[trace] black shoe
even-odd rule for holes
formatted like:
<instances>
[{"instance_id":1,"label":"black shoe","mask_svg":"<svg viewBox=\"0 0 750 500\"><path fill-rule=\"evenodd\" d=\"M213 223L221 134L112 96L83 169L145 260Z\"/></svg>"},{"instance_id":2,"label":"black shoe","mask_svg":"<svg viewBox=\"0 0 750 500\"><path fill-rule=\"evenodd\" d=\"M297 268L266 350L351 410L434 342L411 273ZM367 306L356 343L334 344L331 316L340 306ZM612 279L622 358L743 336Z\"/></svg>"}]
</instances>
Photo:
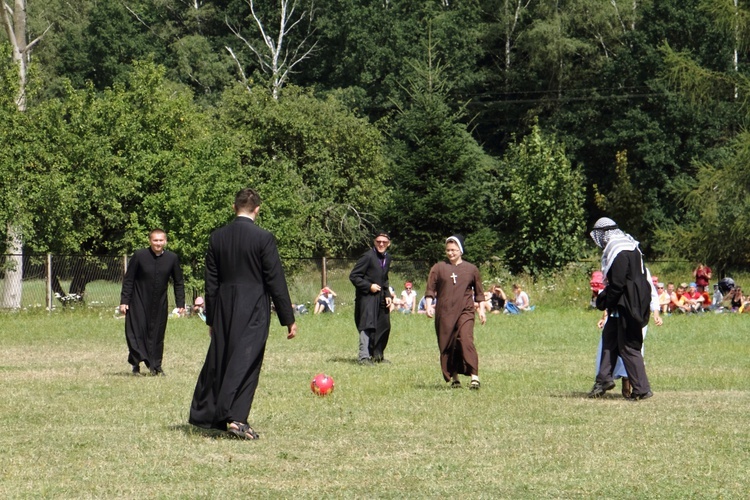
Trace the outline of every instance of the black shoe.
<instances>
[{"instance_id":1,"label":"black shoe","mask_svg":"<svg viewBox=\"0 0 750 500\"><path fill-rule=\"evenodd\" d=\"M150 371L151 376L165 376L165 375L164 371L160 368L157 369L151 368Z\"/></svg>"},{"instance_id":2,"label":"black shoe","mask_svg":"<svg viewBox=\"0 0 750 500\"><path fill-rule=\"evenodd\" d=\"M388 360L384 358L380 358L378 359L374 359L375 364L376 363L385 364L391 364L391 361Z\"/></svg>"},{"instance_id":3,"label":"black shoe","mask_svg":"<svg viewBox=\"0 0 750 500\"><path fill-rule=\"evenodd\" d=\"M373 361L369 358L362 358L358 360L358 364L362 366L372 366L374 365Z\"/></svg>"},{"instance_id":4,"label":"black shoe","mask_svg":"<svg viewBox=\"0 0 750 500\"><path fill-rule=\"evenodd\" d=\"M454 379L452 380L451 381L451 388L454 389L460 389L462 386L460 380Z\"/></svg>"},{"instance_id":5,"label":"black shoe","mask_svg":"<svg viewBox=\"0 0 750 500\"><path fill-rule=\"evenodd\" d=\"M587 395L588 398L597 398L601 397L608 391L616 387L614 381L611 381L603 385L595 383L591 391Z\"/></svg>"},{"instance_id":6,"label":"black shoe","mask_svg":"<svg viewBox=\"0 0 750 500\"><path fill-rule=\"evenodd\" d=\"M133 365L132 368L132 375L135 376L141 376L140 367L139 365Z\"/></svg>"},{"instance_id":7,"label":"black shoe","mask_svg":"<svg viewBox=\"0 0 750 500\"><path fill-rule=\"evenodd\" d=\"M630 401L638 401L642 400L647 399L653 396L653 392L649 390L649 391L643 394L640 394L632 393L628 399Z\"/></svg>"}]
</instances>

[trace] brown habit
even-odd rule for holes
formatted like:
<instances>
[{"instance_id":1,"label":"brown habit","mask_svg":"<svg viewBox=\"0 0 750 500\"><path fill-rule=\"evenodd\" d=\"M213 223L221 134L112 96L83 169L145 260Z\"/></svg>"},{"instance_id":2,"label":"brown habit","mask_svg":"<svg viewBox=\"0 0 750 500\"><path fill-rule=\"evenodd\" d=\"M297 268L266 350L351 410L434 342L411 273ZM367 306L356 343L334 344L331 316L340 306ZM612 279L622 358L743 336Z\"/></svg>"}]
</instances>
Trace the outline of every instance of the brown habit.
<instances>
[{"instance_id":1,"label":"brown habit","mask_svg":"<svg viewBox=\"0 0 750 500\"><path fill-rule=\"evenodd\" d=\"M440 354L441 367L445 381L449 381L452 373L467 375L478 375L478 357L473 338L473 330L475 317L474 296L483 298L484 293L478 269L474 265L464 261L455 266L446 261L433 265L430 272L425 295L437 300L435 311L435 324Z\"/></svg>"}]
</instances>

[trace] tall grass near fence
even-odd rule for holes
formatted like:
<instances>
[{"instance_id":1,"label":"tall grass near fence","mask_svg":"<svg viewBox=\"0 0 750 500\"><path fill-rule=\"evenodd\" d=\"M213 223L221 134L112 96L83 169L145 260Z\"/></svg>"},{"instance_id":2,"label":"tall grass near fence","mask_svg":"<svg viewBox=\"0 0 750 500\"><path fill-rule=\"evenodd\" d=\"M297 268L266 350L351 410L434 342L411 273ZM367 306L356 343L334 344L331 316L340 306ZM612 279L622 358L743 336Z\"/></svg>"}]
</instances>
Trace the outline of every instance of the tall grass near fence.
<instances>
[{"instance_id":1,"label":"tall grass near fence","mask_svg":"<svg viewBox=\"0 0 750 500\"><path fill-rule=\"evenodd\" d=\"M351 306L343 305L336 314L299 317L299 337L288 342L283 329L274 323L250 423L262 434L258 442L240 442L195 430L186 423L191 396L208 342L205 325L197 318L169 319L163 378L129 377L122 320L78 310L56 315L0 315L1 428L0 495L4 498L32 497L307 498L343 497L416 498L541 498L745 497L750 486L750 428L748 376L750 372L750 315L671 316L662 328L650 327L646 348L647 368L656 396L640 403L625 402L616 392L600 401L583 397L592 384L598 313L581 308L539 308L533 313L517 316L491 315L486 326L476 328L482 390L450 390L441 379L433 323L424 316L393 315L393 336L386 354L393 364L366 368L355 364L356 341ZM330 373L337 383L333 395L322 399L309 392L309 381L316 372Z\"/></svg>"}]
</instances>

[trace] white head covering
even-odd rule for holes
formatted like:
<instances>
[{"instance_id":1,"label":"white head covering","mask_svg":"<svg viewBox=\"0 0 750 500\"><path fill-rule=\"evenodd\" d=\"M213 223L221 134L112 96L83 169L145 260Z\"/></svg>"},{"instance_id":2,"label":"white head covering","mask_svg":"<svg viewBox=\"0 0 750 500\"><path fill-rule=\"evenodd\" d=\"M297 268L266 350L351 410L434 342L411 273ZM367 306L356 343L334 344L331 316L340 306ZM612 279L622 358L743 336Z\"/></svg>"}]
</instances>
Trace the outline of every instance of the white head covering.
<instances>
[{"instance_id":1,"label":"white head covering","mask_svg":"<svg viewBox=\"0 0 750 500\"><path fill-rule=\"evenodd\" d=\"M461 239L462 239L460 235L452 235L446 239L446 244L450 242L452 242L456 244L459 248L460 253L463 254L464 252L463 245Z\"/></svg>"}]
</instances>

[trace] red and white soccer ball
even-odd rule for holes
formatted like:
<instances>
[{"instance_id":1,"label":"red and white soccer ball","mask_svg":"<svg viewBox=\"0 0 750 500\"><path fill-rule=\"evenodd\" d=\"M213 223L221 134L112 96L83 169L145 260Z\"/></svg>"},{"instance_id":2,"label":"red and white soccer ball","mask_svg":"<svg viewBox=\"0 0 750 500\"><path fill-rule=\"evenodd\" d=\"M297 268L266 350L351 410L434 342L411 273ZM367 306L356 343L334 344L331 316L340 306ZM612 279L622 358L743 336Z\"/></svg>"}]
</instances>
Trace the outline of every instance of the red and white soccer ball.
<instances>
[{"instance_id":1,"label":"red and white soccer ball","mask_svg":"<svg viewBox=\"0 0 750 500\"><path fill-rule=\"evenodd\" d=\"M316 375L312 380L310 386L313 393L319 396L324 396L329 394L333 392L334 388L334 382L333 378L325 374L321 373Z\"/></svg>"}]
</instances>

